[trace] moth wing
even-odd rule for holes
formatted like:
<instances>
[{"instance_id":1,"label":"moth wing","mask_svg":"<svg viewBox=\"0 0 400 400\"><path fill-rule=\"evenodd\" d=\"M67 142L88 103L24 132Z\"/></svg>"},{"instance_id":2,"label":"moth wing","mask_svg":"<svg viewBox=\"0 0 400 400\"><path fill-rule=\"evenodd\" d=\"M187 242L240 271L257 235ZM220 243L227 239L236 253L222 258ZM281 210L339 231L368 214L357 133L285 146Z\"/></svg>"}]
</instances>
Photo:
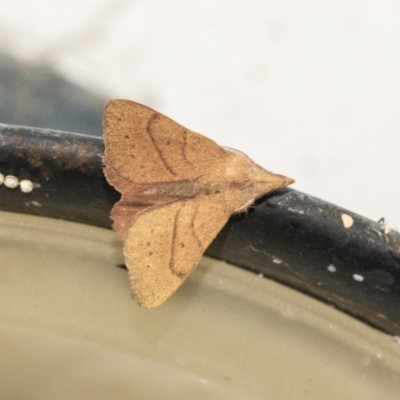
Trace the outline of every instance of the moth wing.
<instances>
[{"instance_id":1,"label":"moth wing","mask_svg":"<svg viewBox=\"0 0 400 400\"><path fill-rule=\"evenodd\" d=\"M148 308L156 307L168 299L181 285L197 265L204 251L226 223L232 211L226 209L212 201L202 198L193 199L178 201L148 209L138 214L128 231L124 247L125 257L130 277L131 286L136 300L141 307Z\"/></svg>"},{"instance_id":2,"label":"moth wing","mask_svg":"<svg viewBox=\"0 0 400 400\"><path fill-rule=\"evenodd\" d=\"M140 186L131 183L123 179L105 162L104 173L108 182L119 190L122 194L122 198L113 207L111 211L111 218L113 221L113 228L118 234L121 240L125 240L128 229L136 215L145 209L166 201L162 196L156 196L144 195L140 193ZM104 156L104 160L108 157Z\"/></svg>"},{"instance_id":3,"label":"moth wing","mask_svg":"<svg viewBox=\"0 0 400 400\"><path fill-rule=\"evenodd\" d=\"M226 154L225 150L209 139L199 134L192 132L165 116L143 105L127 100L111 100L105 107L103 126L106 149L104 160L105 165L117 172L120 177L132 183L143 184L178 181L194 178L212 169L223 159Z\"/></svg>"}]
</instances>

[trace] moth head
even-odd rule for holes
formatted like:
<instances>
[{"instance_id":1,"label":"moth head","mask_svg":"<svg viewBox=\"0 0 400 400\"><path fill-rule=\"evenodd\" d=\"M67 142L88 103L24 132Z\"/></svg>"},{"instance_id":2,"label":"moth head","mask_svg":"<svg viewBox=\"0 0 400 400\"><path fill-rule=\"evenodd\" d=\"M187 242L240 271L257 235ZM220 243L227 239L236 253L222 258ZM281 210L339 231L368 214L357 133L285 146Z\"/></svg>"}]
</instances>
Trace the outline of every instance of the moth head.
<instances>
[{"instance_id":1,"label":"moth head","mask_svg":"<svg viewBox=\"0 0 400 400\"><path fill-rule=\"evenodd\" d=\"M257 199L271 191L284 187L294 182L293 180L282 175L276 174L266 170L252 161L248 156L241 152L231 149L226 149L232 155L226 169L227 179L231 184L232 190L236 184L238 191L234 190L236 199L238 206L234 212L241 212L246 210Z\"/></svg>"}]
</instances>

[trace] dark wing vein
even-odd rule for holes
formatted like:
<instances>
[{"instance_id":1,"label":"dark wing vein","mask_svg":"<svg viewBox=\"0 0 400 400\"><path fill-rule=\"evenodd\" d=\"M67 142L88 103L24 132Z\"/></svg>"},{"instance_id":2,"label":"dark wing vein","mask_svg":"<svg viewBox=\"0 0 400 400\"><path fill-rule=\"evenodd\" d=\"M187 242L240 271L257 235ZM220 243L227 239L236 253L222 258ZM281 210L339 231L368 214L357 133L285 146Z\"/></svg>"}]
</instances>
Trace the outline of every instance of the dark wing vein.
<instances>
[{"instance_id":1,"label":"dark wing vein","mask_svg":"<svg viewBox=\"0 0 400 400\"><path fill-rule=\"evenodd\" d=\"M177 236L177 229L179 218L181 211L182 208L179 208L175 215L174 220L172 236L170 254L169 268L173 274L180 278L184 278L184 274L179 271L175 270L175 247Z\"/></svg>"},{"instance_id":2,"label":"dark wing vein","mask_svg":"<svg viewBox=\"0 0 400 400\"><path fill-rule=\"evenodd\" d=\"M153 144L153 145L157 152L160 159L163 163L165 167L172 175L176 176L178 175L173 169L167 162L162 153L160 148L157 145L151 132L151 126L154 121L159 117L159 113L153 113L150 118L148 123L146 127L146 131L150 138Z\"/></svg>"},{"instance_id":3,"label":"dark wing vein","mask_svg":"<svg viewBox=\"0 0 400 400\"><path fill-rule=\"evenodd\" d=\"M171 244L170 255L169 268L174 275L180 278L184 278L187 276L187 272L182 272L176 269L175 262L176 264L176 253L180 251L188 251L188 246L187 248L183 242L180 248L177 243L178 235L178 229L181 212L186 203L187 202L183 201L183 205L176 213L174 219ZM198 206L196 205L195 209L192 216L189 227L192 234L197 243L199 249L204 250L203 246L195 231L194 222L197 216L198 212ZM187 227L182 228L187 230Z\"/></svg>"},{"instance_id":4,"label":"dark wing vein","mask_svg":"<svg viewBox=\"0 0 400 400\"><path fill-rule=\"evenodd\" d=\"M198 212L198 205L196 205L196 206L193 217L191 221L190 226L192 232L197 242L199 247L202 248L203 248L203 245L201 241L198 236L197 237L196 230L194 224L194 222L197 216Z\"/></svg>"},{"instance_id":5,"label":"dark wing vein","mask_svg":"<svg viewBox=\"0 0 400 400\"><path fill-rule=\"evenodd\" d=\"M182 148L182 154L184 161L188 164L194 169L195 169L195 166L188 160L186 156L187 138L187 132L188 131L184 130L183 135L184 142Z\"/></svg>"}]
</instances>

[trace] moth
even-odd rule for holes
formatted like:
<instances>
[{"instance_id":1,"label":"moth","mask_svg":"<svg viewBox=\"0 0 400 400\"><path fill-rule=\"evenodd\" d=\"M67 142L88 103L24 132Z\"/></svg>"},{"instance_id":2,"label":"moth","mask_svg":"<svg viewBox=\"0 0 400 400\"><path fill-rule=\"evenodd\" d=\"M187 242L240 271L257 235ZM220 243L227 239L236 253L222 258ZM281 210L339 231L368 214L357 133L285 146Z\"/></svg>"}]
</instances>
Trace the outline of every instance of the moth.
<instances>
[{"instance_id":1,"label":"moth","mask_svg":"<svg viewBox=\"0 0 400 400\"><path fill-rule=\"evenodd\" d=\"M182 284L197 265L203 253L233 213L244 212L258 198L275 189L289 185L293 180L284 176L268 172L256 164L243 153L221 147L211 140L187 129L165 116L143 105L127 100L112 100L106 105L103 122L105 149L103 160L105 177L122 195L111 211L114 229L124 243L124 254L134 297L140 306L146 308L157 307L167 300Z\"/></svg>"}]
</instances>

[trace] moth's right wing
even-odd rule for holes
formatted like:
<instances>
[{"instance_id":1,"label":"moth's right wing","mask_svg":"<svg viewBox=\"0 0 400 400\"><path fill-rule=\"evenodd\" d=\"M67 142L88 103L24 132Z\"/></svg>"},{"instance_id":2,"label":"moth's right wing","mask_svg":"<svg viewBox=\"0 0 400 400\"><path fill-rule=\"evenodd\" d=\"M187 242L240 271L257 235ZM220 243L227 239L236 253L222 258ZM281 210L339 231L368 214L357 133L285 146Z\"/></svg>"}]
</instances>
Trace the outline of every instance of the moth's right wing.
<instances>
[{"instance_id":1,"label":"moth's right wing","mask_svg":"<svg viewBox=\"0 0 400 400\"><path fill-rule=\"evenodd\" d=\"M148 308L156 307L168 299L180 286L191 272L197 265L204 251L226 223L232 211L223 208L220 203L216 202L209 198L200 197L192 199L179 201L148 209L138 214L129 228L124 247L125 258L129 272L131 285L136 300L141 307Z\"/></svg>"}]
</instances>

